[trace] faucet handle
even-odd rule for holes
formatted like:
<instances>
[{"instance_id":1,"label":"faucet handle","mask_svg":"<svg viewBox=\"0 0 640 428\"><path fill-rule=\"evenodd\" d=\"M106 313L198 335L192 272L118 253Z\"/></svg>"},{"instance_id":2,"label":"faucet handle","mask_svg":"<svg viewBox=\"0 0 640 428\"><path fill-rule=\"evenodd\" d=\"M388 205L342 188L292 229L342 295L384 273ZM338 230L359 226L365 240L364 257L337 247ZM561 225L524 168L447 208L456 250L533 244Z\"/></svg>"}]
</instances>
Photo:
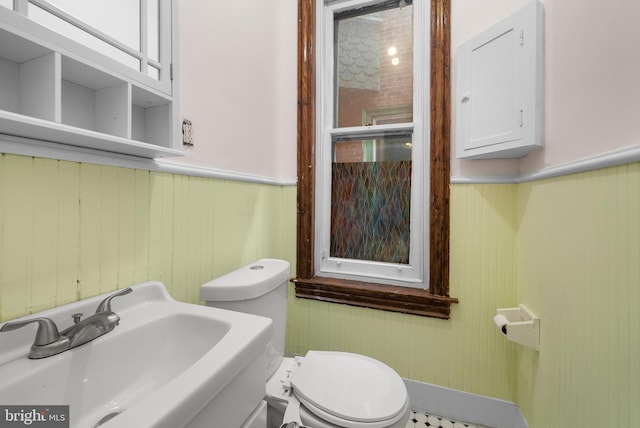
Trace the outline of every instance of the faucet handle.
<instances>
[{"instance_id":1,"label":"faucet handle","mask_svg":"<svg viewBox=\"0 0 640 428\"><path fill-rule=\"evenodd\" d=\"M34 342L34 345L41 346L51 344L59 339L59 333L56 325L50 318L33 318L24 321L10 322L4 324L0 330L0 332L12 331L32 323L38 323L38 328Z\"/></svg>"},{"instance_id":2,"label":"faucet handle","mask_svg":"<svg viewBox=\"0 0 640 428\"><path fill-rule=\"evenodd\" d=\"M96 310L96 313L111 311L111 301L113 298L128 294L132 292L132 288L128 288L124 289L104 299L98 306Z\"/></svg>"}]
</instances>

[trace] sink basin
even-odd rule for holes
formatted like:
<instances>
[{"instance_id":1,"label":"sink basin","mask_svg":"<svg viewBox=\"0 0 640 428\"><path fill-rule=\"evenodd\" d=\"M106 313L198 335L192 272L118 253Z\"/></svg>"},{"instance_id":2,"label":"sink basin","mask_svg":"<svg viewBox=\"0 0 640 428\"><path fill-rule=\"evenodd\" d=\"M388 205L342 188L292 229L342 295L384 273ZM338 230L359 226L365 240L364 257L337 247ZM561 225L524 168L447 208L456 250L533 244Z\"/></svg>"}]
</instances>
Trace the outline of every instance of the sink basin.
<instances>
[{"instance_id":1,"label":"sink basin","mask_svg":"<svg viewBox=\"0 0 640 428\"><path fill-rule=\"evenodd\" d=\"M70 427L77 428L165 427L169 428L211 426L240 427L245 416L258 406L264 394L266 371L266 348L272 321L265 318L208 307L177 302L170 297L162 284L157 282L147 282L132 287L135 292L113 300L112 308L121 318L120 324L111 332L79 347L48 358L32 361L27 356L35 335L35 325L0 334L0 402L4 405L69 405ZM79 312L90 315L98 305L110 293L46 311L25 318L39 316L52 318L61 330L72 324L72 315Z\"/></svg>"}]
</instances>

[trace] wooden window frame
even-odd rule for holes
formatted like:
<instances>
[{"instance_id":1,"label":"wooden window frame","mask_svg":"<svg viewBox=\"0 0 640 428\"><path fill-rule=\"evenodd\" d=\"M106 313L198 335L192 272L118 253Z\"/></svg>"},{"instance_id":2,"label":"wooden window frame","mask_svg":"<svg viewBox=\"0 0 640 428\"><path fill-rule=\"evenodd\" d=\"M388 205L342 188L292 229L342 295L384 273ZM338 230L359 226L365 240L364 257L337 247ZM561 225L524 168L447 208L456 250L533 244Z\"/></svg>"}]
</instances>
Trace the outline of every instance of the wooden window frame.
<instances>
[{"instance_id":1,"label":"wooden window frame","mask_svg":"<svg viewBox=\"0 0 640 428\"><path fill-rule=\"evenodd\" d=\"M298 0L298 136L297 237L296 274L294 280L296 297L446 319L450 318L450 305L459 301L449 296L449 214L450 152L450 0L431 0L430 118L430 145L429 258L429 290L317 276L314 271L315 173L315 147L316 143L315 112L316 45L315 24L316 0Z\"/></svg>"}]
</instances>

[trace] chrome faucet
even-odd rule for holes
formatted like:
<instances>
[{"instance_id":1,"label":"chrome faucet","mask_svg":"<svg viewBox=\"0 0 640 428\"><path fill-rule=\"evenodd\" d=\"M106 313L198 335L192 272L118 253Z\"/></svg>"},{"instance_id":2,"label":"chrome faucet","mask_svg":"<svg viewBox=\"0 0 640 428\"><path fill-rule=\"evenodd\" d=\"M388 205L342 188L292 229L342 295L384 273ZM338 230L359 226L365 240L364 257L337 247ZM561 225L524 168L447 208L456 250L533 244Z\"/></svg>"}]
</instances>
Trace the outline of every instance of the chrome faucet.
<instances>
[{"instance_id":1,"label":"chrome faucet","mask_svg":"<svg viewBox=\"0 0 640 428\"><path fill-rule=\"evenodd\" d=\"M120 318L116 313L111 310L111 300L116 297L132 293L132 288L126 288L106 298L99 304L95 313L81 321L82 314L73 314L74 325L59 333L56 324L48 318L34 318L22 321L6 323L0 330L0 332L11 331L32 323L38 323L38 328L35 339L29 354L29 358L36 359L49 357L79 346L95 339L111 331L119 324Z\"/></svg>"}]
</instances>

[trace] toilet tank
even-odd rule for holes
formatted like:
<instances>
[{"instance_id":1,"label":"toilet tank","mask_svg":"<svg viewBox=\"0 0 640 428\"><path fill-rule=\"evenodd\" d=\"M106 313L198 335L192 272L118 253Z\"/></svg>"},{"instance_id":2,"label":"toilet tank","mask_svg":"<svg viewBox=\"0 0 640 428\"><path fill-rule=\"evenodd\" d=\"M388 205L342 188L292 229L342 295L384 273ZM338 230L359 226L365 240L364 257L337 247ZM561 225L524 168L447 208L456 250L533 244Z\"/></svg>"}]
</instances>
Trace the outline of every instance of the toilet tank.
<instances>
[{"instance_id":1,"label":"toilet tank","mask_svg":"<svg viewBox=\"0 0 640 428\"><path fill-rule=\"evenodd\" d=\"M288 281L290 273L290 265L288 261L273 259L262 259L212 280L202 285L200 289L200 298L209 306L262 316L273 319L272 339L267 349L267 377L271 376L281 362L284 355L287 308L287 299Z\"/></svg>"}]
</instances>

